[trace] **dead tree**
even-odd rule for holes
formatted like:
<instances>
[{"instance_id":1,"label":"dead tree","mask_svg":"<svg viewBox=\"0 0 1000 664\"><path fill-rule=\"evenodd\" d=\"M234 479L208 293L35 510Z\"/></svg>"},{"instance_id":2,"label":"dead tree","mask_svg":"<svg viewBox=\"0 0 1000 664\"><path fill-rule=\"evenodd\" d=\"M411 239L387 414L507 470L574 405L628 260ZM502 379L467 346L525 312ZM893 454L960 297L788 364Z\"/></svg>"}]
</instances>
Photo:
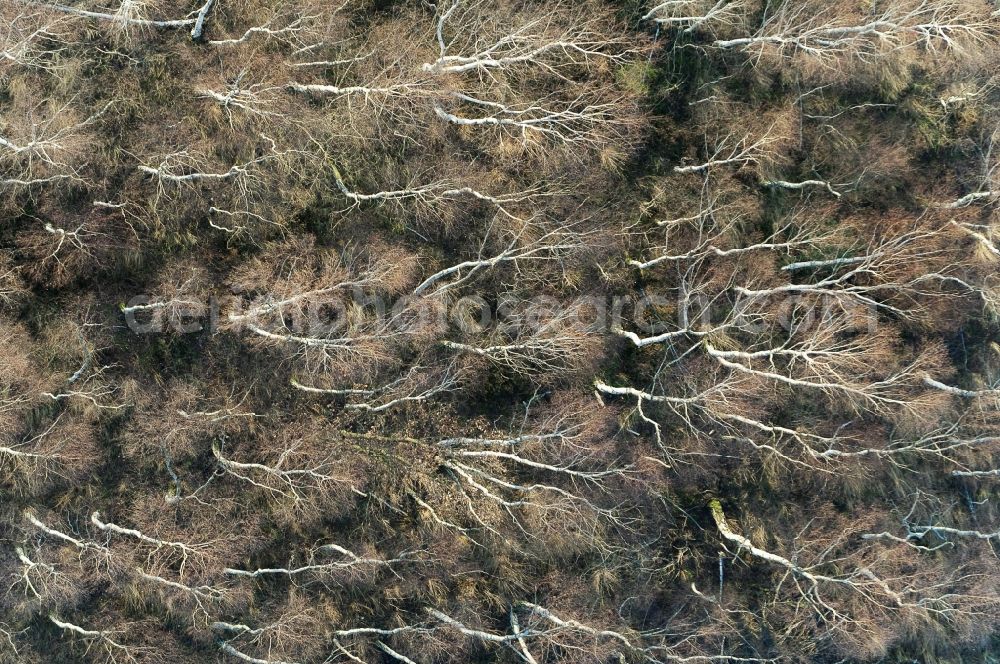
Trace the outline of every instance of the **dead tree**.
<instances>
[{"instance_id":1,"label":"dead tree","mask_svg":"<svg viewBox=\"0 0 1000 664\"><path fill-rule=\"evenodd\" d=\"M18 303L28 294L23 277L21 267L12 260L9 253L0 253L0 307L9 308Z\"/></svg>"},{"instance_id":2,"label":"dead tree","mask_svg":"<svg viewBox=\"0 0 1000 664\"><path fill-rule=\"evenodd\" d=\"M747 50L757 61L767 56L776 63L793 62L797 58L816 65L819 69L840 70L852 63L865 64L892 56L905 49L921 48L945 57L962 57L969 51L982 47L990 40L990 26L985 7L972 7L966 3L925 0L907 0L889 4L872 14L864 15L832 8L821 2L806 2L784 7L766 15L760 29L748 36L714 40L711 45L719 50Z\"/></svg>"},{"instance_id":3,"label":"dead tree","mask_svg":"<svg viewBox=\"0 0 1000 664\"><path fill-rule=\"evenodd\" d=\"M372 387L361 387L329 388L303 384L293 378L291 382L292 386L306 393L345 399L344 410L374 414L410 404L417 404L444 396L459 389L462 381L462 371L454 361L439 370L429 366L412 365L402 376Z\"/></svg>"},{"instance_id":4,"label":"dead tree","mask_svg":"<svg viewBox=\"0 0 1000 664\"><path fill-rule=\"evenodd\" d=\"M321 579L331 578L344 580L352 576L369 575L384 569L394 573L394 567L417 563L420 559L419 552L404 552L394 557L389 558L372 555L360 556L352 551L336 544L324 544L316 547L306 554L304 563L298 566L249 569L240 569L228 568L223 571L226 575L239 579L254 579L271 576L302 577Z\"/></svg>"},{"instance_id":5,"label":"dead tree","mask_svg":"<svg viewBox=\"0 0 1000 664\"><path fill-rule=\"evenodd\" d=\"M774 153L774 144L783 139L773 126L762 131L730 130L710 138L706 135L704 151L706 158L700 163L675 166L673 170L679 174L704 174L721 167L742 168L751 165L758 166L763 161L769 160Z\"/></svg>"},{"instance_id":6,"label":"dead tree","mask_svg":"<svg viewBox=\"0 0 1000 664\"><path fill-rule=\"evenodd\" d=\"M574 252L583 251L591 242L595 242L594 233L583 228L581 223L553 224L542 221L515 222L514 227L509 229L499 222L494 223L485 233L476 257L441 269L425 278L413 291L413 295L434 296L463 287L478 274L494 268L507 267L516 272L527 272L532 263L550 263L559 264Z\"/></svg>"},{"instance_id":7,"label":"dead tree","mask_svg":"<svg viewBox=\"0 0 1000 664\"><path fill-rule=\"evenodd\" d=\"M191 28L190 33L192 39L196 41L201 39L207 17L216 0L207 0L188 17L158 19L147 16L150 3L133 0L122 0L114 12L93 11L66 5L33 0L18 0L30 6L38 7L53 12L63 13L69 16L92 20L112 27L118 34L126 39L131 39L135 30L162 30Z\"/></svg>"},{"instance_id":8,"label":"dead tree","mask_svg":"<svg viewBox=\"0 0 1000 664\"><path fill-rule=\"evenodd\" d=\"M237 446L223 439L212 444L212 454L220 471L229 479L257 490L277 507L291 515L312 514L337 498L343 499L362 493L356 486L352 463L336 450L324 448L319 432L293 429L269 445L264 455L258 452L254 456L239 452Z\"/></svg>"},{"instance_id":9,"label":"dead tree","mask_svg":"<svg viewBox=\"0 0 1000 664\"><path fill-rule=\"evenodd\" d=\"M137 333L170 331L180 333L198 331L211 324L211 304L206 287L207 281L205 270L197 266L182 265L175 268L165 275L155 293L135 296L125 303L121 303L120 309L129 328Z\"/></svg>"},{"instance_id":10,"label":"dead tree","mask_svg":"<svg viewBox=\"0 0 1000 664\"><path fill-rule=\"evenodd\" d=\"M481 358L498 367L525 376L567 376L589 366L598 352L599 333L587 319L586 303L547 303L512 303L508 316L487 332L486 338L477 342L442 340L441 344L448 349L464 355Z\"/></svg>"},{"instance_id":11,"label":"dead tree","mask_svg":"<svg viewBox=\"0 0 1000 664\"><path fill-rule=\"evenodd\" d=\"M936 585L919 578L907 579L907 583L898 583L894 577L893 560L875 556L863 546L853 552L845 534L835 534L822 538L816 533L810 533L808 523L799 536L802 540L801 548L792 556L784 556L755 545L750 539L733 531L719 501L714 500L709 504L713 519L721 537L731 545L736 545L736 552L784 570L783 574L793 581L787 585L788 591L801 597L801 604L817 614L827 625L827 629L841 630L848 634L865 629L864 624L872 610L883 616L898 614L905 620L907 615L928 616L968 612L975 599L940 592ZM968 584L972 579L960 576L952 581L957 585ZM806 554L808 549L816 549L818 553ZM866 555L871 562L867 564L864 559ZM886 570L880 575L879 566Z\"/></svg>"},{"instance_id":12,"label":"dead tree","mask_svg":"<svg viewBox=\"0 0 1000 664\"><path fill-rule=\"evenodd\" d=\"M449 180L419 184L414 183L403 188L364 192L353 189L345 182L337 166L331 166L337 188L350 201L353 208L364 204L407 203L432 208L461 202L489 204L512 222L522 224L528 228L532 223L514 212L517 208L532 204L542 196L551 195L540 188L533 188L506 194L492 195L470 186L465 186Z\"/></svg>"},{"instance_id":13,"label":"dead tree","mask_svg":"<svg viewBox=\"0 0 1000 664\"><path fill-rule=\"evenodd\" d=\"M556 85L565 87L570 69L591 69L602 63L622 65L643 49L631 47L617 32L614 20L602 8L562 6L546 14L518 13L460 0L437 7L437 57L422 68L435 79L451 77L464 82L439 94L433 109L437 117L449 124L482 131L491 128L528 146L557 145L572 152L605 150L615 143L628 143L636 123L633 105L625 95L610 95L595 87L578 84L573 92L564 94L526 89L518 73L527 68L549 73Z\"/></svg>"},{"instance_id":14,"label":"dead tree","mask_svg":"<svg viewBox=\"0 0 1000 664\"><path fill-rule=\"evenodd\" d=\"M602 60L624 62L633 47L628 40L610 33L608 24L611 20L606 12L587 11L593 8L563 6L553 12L519 15L501 6L485 8L481 2L453 0L437 10L436 36L439 53L436 59L423 65L424 70L436 75L478 73L494 69L574 66Z\"/></svg>"},{"instance_id":15,"label":"dead tree","mask_svg":"<svg viewBox=\"0 0 1000 664\"><path fill-rule=\"evenodd\" d=\"M730 1L722 0L668 0L664 2L656 2L641 19L654 22L666 28L677 28L682 35L696 34L700 32L707 32L714 35L729 28L743 28L748 8L747 4L741 0Z\"/></svg>"},{"instance_id":16,"label":"dead tree","mask_svg":"<svg viewBox=\"0 0 1000 664\"><path fill-rule=\"evenodd\" d=\"M309 156L303 151L295 148L279 149L277 141L260 132L256 146L248 146L254 155L236 163L216 165L204 155L186 150L165 155L154 165L140 164L136 170L156 182L156 194L152 202L155 210L164 204L159 200L171 201L194 191L197 200L203 197L213 199L207 192L213 192L225 203L222 207L206 203L200 212L208 216L210 226L227 234L246 234L258 227L280 226L280 222L271 214L274 210L273 192L265 184L267 177L282 177L300 168L302 159Z\"/></svg>"},{"instance_id":17,"label":"dead tree","mask_svg":"<svg viewBox=\"0 0 1000 664\"><path fill-rule=\"evenodd\" d=\"M0 137L0 183L11 188L27 188L65 181L82 182L81 172L85 140L90 129L111 107L110 103L83 118L69 103L61 104L50 99L41 101L21 101L11 115L20 121L11 123Z\"/></svg>"},{"instance_id":18,"label":"dead tree","mask_svg":"<svg viewBox=\"0 0 1000 664\"><path fill-rule=\"evenodd\" d=\"M13 3L0 18L0 81L10 72L22 69L54 73L61 68L60 56L67 48L65 44L68 40L63 22L51 14L29 6Z\"/></svg>"},{"instance_id":19,"label":"dead tree","mask_svg":"<svg viewBox=\"0 0 1000 664\"><path fill-rule=\"evenodd\" d=\"M330 251L316 251L303 263L297 250L306 248L294 244L274 247L268 259L252 261L236 272L233 285L247 296L236 301L224 322L226 329L244 334L262 344L288 348L294 356L302 357L307 373L322 373L337 368L339 362L375 361L391 356L393 345L403 343L410 333L397 319L401 312L392 312L385 297L398 292L408 280L413 266L412 258L399 252L373 253L354 257L338 255ZM369 369L377 369L377 364L370 364ZM365 306L369 298L374 306Z\"/></svg>"}]
</instances>

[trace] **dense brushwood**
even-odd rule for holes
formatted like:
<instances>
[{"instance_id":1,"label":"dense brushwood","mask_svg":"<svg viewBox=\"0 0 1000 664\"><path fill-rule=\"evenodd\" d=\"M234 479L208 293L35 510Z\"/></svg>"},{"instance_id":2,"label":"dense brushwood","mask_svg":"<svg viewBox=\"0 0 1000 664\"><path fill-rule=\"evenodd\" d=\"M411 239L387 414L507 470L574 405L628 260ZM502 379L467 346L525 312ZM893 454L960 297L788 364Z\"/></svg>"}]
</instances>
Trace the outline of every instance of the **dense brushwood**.
<instances>
[{"instance_id":1,"label":"dense brushwood","mask_svg":"<svg viewBox=\"0 0 1000 664\"><path fill-rule=\"evenodd\" d=\"M438 662L611 663L815 661L959 661L964 654L990 650L1000 626L1000 128L1000 12L988 0L652 0L67 0L5 0L0 3L0 594L0 662Z\"/></svg>"}]
</instances>

